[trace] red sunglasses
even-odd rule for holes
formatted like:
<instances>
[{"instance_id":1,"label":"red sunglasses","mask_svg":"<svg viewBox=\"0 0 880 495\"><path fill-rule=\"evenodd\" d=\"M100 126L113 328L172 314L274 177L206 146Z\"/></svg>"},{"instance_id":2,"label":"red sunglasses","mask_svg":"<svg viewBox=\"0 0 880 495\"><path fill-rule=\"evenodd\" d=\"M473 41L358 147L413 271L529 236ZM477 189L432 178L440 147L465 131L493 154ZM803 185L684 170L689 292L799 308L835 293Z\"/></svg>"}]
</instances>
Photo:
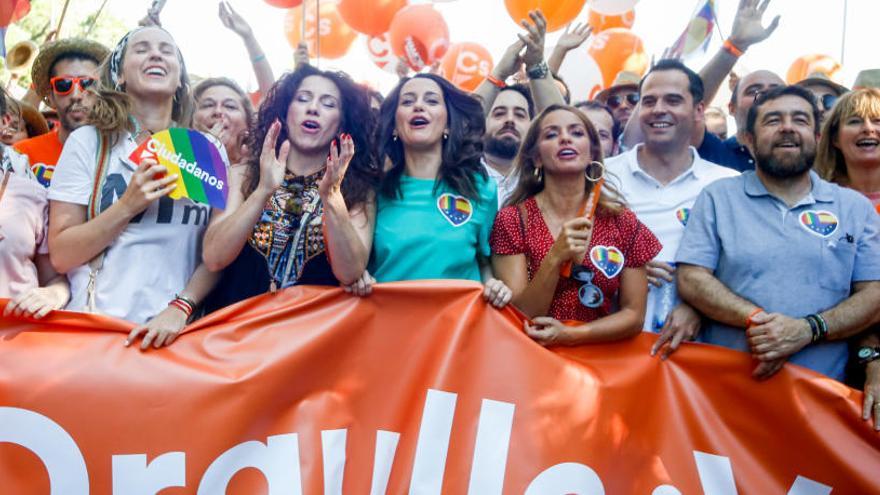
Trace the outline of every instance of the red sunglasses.
<instances>
[{"instance_id":1,"label":"red sunglasses","mask_svg":"<svg viewBox=\"0 0 880 495\"><path fill-rule=\"evenodd\" d=\"M84 91L93 86L97 81L97 79L93 77L70 77L58 76L50 79L50 84L55 94L62 96L71 93L75 85L78 85L81 91Z\"/></svg>"}]
</instances>

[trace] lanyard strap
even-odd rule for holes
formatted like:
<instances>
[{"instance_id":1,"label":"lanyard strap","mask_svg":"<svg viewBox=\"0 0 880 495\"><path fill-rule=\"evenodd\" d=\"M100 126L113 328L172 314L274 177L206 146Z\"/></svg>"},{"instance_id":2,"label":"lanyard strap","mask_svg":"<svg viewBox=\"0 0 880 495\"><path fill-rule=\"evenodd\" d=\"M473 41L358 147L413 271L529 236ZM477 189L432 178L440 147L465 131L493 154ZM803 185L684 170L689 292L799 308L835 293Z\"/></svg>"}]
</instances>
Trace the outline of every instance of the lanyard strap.
<instances>
[{"instance_id":1,"label":"lanyard strap","mask_svg":"<svg viewBox=\"0 0 880 495\"><path fill-rule=\"evenodd\" d=\"M6 190L9 180L12 174L9 170L4 172L4 177L2 183L2 185L0 185L0 203L2 203L2 199Z\"/></svg>"}]
</instances>

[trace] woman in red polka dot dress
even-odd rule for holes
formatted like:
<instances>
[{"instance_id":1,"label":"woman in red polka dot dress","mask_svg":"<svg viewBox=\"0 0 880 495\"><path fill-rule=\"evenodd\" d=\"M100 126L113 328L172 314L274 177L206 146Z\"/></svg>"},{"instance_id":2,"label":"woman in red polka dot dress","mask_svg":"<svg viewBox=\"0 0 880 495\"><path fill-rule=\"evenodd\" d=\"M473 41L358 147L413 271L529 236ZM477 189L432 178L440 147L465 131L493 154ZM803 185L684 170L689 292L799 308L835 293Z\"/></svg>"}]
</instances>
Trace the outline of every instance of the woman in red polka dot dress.
<instances>
[{"instance_id":1,"label":"woman in red polka dot dress","mask_svg":"<svg viewBox=\"0 0 880 495\"><path fill-rule=\"evenodd\" d=\"M598 133L584 114L573 107L553 105L536 118L524 139L517 164L521 178L507 205L497 215L491 238L492 258L495 274L513 290L513 303L533 320L525 323L527 334L543 345L572 345L621 339L635 335L642 329L647 295L646 264L661 250L661 244L624 204L618 193L608 186L603 186L594 218L590 220L582 214L594 185L586 176L601 168L602 156ZM561 268L568 262L573 264L570 278L560 275ZM572 320L582 323L574 325L561 323Z\"/></svg>"}]
</instances>

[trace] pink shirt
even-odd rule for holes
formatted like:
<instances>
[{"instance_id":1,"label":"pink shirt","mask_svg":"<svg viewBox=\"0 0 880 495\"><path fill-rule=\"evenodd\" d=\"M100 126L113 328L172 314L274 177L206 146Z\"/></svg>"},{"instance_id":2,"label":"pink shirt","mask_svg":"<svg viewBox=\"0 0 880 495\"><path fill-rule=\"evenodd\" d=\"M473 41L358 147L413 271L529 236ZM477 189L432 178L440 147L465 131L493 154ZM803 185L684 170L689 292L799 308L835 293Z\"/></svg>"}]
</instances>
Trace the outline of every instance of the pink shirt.
<instances>
[{"instance_id":1,"label":"pink shirt","mask_svg":"<svg viewBox=\"0 0 880 495\"><path fill-rule=\"evenodd\" d=\"M32 178L12 173L5 192L0 201L0 264L0 297L15 297L39 286L37 270L34 260L37 254L48 254L47 237L48 207L47 190ZM2 183L2 174L0 174L0 183Z\"/></svg>"}]
</instances>

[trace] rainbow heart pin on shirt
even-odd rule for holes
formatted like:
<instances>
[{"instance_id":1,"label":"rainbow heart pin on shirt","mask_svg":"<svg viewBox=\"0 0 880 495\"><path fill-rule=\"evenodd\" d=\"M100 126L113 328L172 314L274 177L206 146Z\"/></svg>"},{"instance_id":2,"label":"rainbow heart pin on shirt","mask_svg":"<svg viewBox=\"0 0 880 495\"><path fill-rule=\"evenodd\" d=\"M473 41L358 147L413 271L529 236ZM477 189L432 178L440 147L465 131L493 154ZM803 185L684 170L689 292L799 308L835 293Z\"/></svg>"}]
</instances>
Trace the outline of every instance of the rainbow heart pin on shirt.
<instances>
[{"instance_id":1,"label":"rainbow heart pin on shirt","mask_svg":"<svg viewBox=\"0 0 880 495\"><path fill-rule=\"evenodd\" d=\"M604 274L606 278L612 279L621 272L624 266L625 259L623 254L617 247L611 246L594 246L590 252L590 259L594 266Z\"/></svg>"},{"instance_id":2,"label":"rainbow heart pin on shirt","mask_svg":"<svg viewBox=\"0 0 880 495\"><path fill-rule=\"evenodd\" d=\"M676 211L676 217L683 226L686 226L689 219L690 213L690 208L681 208Z\"/></svg>"},{"instance_id":3,"label":"rainbow heart pin on shirt","mask_svg":"<svg viewBox=\"0 0 880 495\"><path fill-rule=\"evenodd\" d=\"M444 193L438 198L437 207L446 220L455 227L461 226L468 222L472 217L473 209L470 201L466 198L448 193Z\"/></svg>"},{"instance_id":4,"label":"rainbow heart pin on shirt","mask_svg":"<svg viewBox=\"0 0 880 495\"><path fill-rule=\"evenodd\" d=\"M39 163L41 164L36 164L31 167L33 173L37 179L39 183L45 187L49 187L54 171L55 167L48 165Z\"/></svg>"},{"instance_id":5,"label":"rainbow heart pin on shirt","mask_svg":"<svg viewBox=\"0 0 880 495\"><path fill-rule=\"evenodd\" d=\"M829 237L837 230L839 223L837 217L831 212L819 210L810 210L802 212L799 216L799 222L807 231L815 235L825 238Z\"/></svg>"}]
</instances>

